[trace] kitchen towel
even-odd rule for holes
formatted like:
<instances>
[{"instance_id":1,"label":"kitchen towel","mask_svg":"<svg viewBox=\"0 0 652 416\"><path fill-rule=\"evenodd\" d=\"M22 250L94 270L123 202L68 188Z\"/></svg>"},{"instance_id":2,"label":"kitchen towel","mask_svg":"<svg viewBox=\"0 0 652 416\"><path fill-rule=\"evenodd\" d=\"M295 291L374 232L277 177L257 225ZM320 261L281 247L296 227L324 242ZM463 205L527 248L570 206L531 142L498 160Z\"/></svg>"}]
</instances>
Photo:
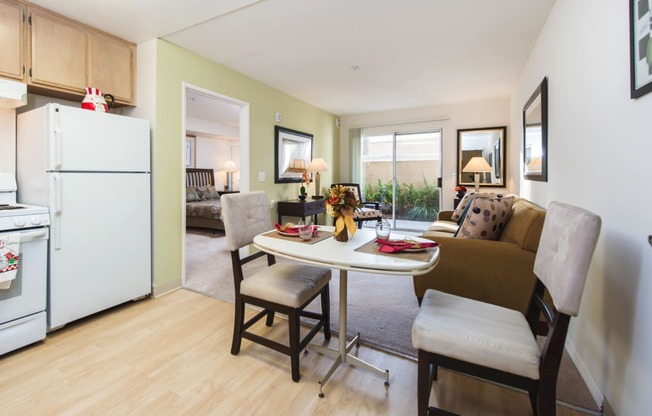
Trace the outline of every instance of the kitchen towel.
<instances>
[{"instance_id":1,"label":"kitchen towel","mask_svg":"<svg viewBox=\"0 0 652 416\"><path fill-rule=\"evenodd\" d=\"M0 236L0 290L10 288L12 280L16 278L19 262L20 234L14 233Z\"/></svg>"}]
</instances>

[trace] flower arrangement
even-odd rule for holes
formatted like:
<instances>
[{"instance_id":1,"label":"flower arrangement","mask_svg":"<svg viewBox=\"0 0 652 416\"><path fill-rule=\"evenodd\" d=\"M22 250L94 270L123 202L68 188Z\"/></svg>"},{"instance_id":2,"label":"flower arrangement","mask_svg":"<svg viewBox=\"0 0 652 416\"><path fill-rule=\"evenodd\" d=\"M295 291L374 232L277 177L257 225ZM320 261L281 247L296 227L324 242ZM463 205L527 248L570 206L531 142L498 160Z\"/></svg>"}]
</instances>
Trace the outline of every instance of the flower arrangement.
<instances>
[{"instance_id":1,"label":"flower arrangement","mask_svg":"<svg viewBox=\"0 0 652 416\"><path fill-rule=\"evenodd\" d=\"M467 188L463 186L459 185L455 187L455 190L457 198L462 198L465 194L467 192Z\"/></svg>"},{"instance_id":2,"label":"flower arrangement","mask_svg":"<svg viewBox=\"0 0 652 416\"><path fill-rule=\"evenodd\" d=\"M335 237L340 241L348 241L348 234L341 231L347 230L353 235L357 229L353 220L354 213L361 205L360 201L353 190L347 186L337 185L328 190L325 196L325 205L327 214L335 218Z\"/></svg>"}]
</instances>

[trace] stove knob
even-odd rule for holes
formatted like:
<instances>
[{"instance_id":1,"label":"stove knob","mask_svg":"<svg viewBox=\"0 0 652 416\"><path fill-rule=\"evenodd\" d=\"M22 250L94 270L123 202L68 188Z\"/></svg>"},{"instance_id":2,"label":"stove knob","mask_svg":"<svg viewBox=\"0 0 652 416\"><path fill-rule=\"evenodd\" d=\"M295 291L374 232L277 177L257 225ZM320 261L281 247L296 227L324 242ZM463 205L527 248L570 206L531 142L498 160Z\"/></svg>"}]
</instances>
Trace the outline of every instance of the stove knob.
<instances>
[{"instance_id":1,"label":"stove knob","mask_svg":"<svg viewBox=\"0 0 652 416\"><path fill-rule=\"evenodd\" d=\"M24 218L22 218L18 217L20 218L15 218L13 222L16 227L23 227L25 226L25 222Z\"/></svg>"},{"instance_id":2,"label":"stove knob","mask_svg":"<svg viewBox=\"0 0 652 416\"><path fill-rule=\"evenodd\" d=\"M40 225L42 221L42 219L40 217L36 216L32 217L31 216L30 223L33 225Z\"/></svg>"}]
</instances>

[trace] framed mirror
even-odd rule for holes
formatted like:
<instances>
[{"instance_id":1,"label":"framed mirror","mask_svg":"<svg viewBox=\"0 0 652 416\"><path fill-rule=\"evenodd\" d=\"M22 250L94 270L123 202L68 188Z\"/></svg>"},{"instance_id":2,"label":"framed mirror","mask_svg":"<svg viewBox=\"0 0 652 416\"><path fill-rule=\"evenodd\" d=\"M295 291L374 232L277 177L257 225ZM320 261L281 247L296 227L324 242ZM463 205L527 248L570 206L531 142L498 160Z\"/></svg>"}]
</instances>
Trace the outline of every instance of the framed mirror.
<instances>
[{"instance_id":1,"label":"framed mirror","mask_svg":"<svg viewBox=\"0 0 652 416\"><path fill-rule=\"evenodd\" d=\"M471 186L475 185L475 172L469 170L468 165L472 158L476 157L480 157L486 161L485 169L479 172L479 186L505 187L505 164L506 126L499 127L494 127L457 130L458 144L458 166L457 171L458 185Z\"/></svg>"},{"instance_id":2,"label":"framed mirror","mask_svg":"<svg viewBox=\"0 0 652 416\"><path fill-rule=\"evenodd\" d=\"M547 103L548 99L547 88L547 78L544 78L528 100L525 105L523 111L523 132L524 178L530 180L547 182L547 126L548 118Z\"/></svg>"},{"instance_id":3,"label":"framed mirror","mask_svg":"<svg viewBox=\"0 0 652 416\"><path fill-rule=\"evenodd\" d=\"M298 183L302 181L302 174L312 159L312 147L313 135L285 128L279 126L275 126L275 183Z\"/></svg>"}]
</instances>

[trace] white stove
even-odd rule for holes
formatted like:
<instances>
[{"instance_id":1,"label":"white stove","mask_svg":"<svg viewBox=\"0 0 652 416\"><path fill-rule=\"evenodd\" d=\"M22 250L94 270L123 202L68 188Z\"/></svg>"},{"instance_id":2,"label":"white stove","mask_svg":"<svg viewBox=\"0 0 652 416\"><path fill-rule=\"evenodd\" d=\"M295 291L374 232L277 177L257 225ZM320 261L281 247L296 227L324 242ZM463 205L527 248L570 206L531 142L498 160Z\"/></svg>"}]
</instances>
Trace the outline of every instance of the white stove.
<instances>
[{"instance_id":1,"label":"white stove","mask_svg":"<svg viewBox=\"0 0 652 416\"><path fill-rule=\"evenodd\" d=\"M11 173L0 172L0 231L47 226L49 223L49 211L47 207L36 206L16 203L16 192L17 188L15 178Z\"/></svg>"},{"instance_id":2,"label":"white stove","mask_svg":"<svg viewBox=\"0 0 652 416\"><path fill-rule=\"evenodd\" d=\"M44 339L46 335L47 275L47 253L50 220L47 208L16 203L16 178L11 174L0 172L0 272L2 279L0 279L0 355ZM6 260L17 261L17 267Z\"/></svg>"}]
</instances>

